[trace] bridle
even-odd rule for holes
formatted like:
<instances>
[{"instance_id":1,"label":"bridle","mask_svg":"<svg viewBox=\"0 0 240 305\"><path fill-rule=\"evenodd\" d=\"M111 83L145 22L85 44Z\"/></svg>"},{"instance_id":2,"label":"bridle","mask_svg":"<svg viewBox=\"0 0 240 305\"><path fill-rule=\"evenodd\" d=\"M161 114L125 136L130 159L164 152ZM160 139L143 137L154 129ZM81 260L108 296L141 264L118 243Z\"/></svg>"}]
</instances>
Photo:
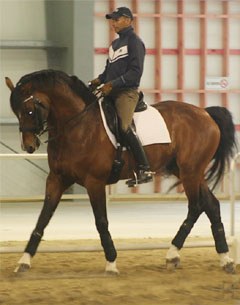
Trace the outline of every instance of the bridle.
<instances>
[{"instance_id":1,"label":"bridle","mask_svg":"<svg viewBox=\"0 0 240 305\"><path fill-rule=\"evenodd\" d=\"M34 134L35 136L39 137L46 132L50 131L49 130L48 126L46 125L47 121L43 116L42 109L48 110L47 109L47 108L41 101L41 100L31 95L22 102L22 104L32 101L33 103L33 111L27 111L27 115L31 116L34 121L34 127L25 127L19 126L19 131L22 132L30 132ZM76 119L85 114L89 108L93 106L96 103L91 103L91 104L84 108L84 110L79 114L71 118L67 121L64 123L67 125L74 121L74 119ZM96 97L96 102L97 104L98 100L102 98L103 97L95 93ZM47 143L57 137L56 136L53 138L49 139L43 143Z\"/></svg>"},{"instance_id":2,"label":"bridle","mask_svg":"<svg viewBox=\"0 0 240 305\"><path fill-rule=\"evenodd\" d=\"M22 127L20 124L19 129L19 131L22 132L31 132L37 136L39 136L43 134L43 133L47 131L47 127L45 126L46 122L46 119L44 119L42 111L42 109L47 109L45 105L37 98L32 95L31 95L23 101L23 104L32 101L33 103L33 110L27 111L27 115L32 117L32 118L34 122L34 127L28 128L30 127Z\"/></svg>"}]
</instances>

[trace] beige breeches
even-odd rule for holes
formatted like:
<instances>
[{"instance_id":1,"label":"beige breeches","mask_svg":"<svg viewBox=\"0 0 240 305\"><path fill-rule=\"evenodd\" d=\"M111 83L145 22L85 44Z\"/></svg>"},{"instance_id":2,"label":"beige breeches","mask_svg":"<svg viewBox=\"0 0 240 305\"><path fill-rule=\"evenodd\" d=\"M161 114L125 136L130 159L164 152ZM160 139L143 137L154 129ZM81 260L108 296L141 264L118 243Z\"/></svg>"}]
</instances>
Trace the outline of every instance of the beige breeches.
<instances>
[{"instance_id":1,"label":"beige breeches","mask_svg":"<svg viewBox=\"0 0 240 305\"><path fill-rule=\"evenodd\" d=\"M135 109L138 101L139 95L138 91L135 89L129 89L119 94L115 100L115 105L117 112L118 115L121 121L121 126L123 130L123 131L127 131L128 128L131 124L134 112Z\"/></svg>"}]
</instances>

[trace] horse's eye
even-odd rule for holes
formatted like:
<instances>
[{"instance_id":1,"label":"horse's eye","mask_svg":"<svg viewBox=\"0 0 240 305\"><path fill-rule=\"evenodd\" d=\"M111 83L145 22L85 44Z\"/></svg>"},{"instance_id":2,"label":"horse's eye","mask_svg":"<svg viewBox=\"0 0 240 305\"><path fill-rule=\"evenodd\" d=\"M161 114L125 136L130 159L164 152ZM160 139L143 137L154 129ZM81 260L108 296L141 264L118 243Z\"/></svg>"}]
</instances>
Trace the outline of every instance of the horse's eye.
<instances>
[{"instance_id":1,"label":"horse's eye","mask_svg":"<svg viewBox=\"0 0 240 305\"><path fill-rule=\"evenodd\" d=\"M31 115L33 114L33 111L29 111L28 114Z\"/></svg>"}]
</instances>

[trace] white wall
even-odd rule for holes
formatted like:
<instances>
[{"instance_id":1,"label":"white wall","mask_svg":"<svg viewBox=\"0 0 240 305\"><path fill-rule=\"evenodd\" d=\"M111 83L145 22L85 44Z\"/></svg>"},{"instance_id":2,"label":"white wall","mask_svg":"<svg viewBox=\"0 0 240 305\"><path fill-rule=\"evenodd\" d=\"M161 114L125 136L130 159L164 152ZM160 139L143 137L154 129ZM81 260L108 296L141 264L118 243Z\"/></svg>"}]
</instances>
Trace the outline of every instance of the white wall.
<instances>
[{"instance_id":1,"label":"white wall","mask_svg":"<svg viewBox=\"0 0 240 305\"><path fill-rule=\"evenodd\" d=\"M45 5L44 0L0 0L0 40L26 40L30 41L35 40L46 40L46 32ZM9 120L15 117L11 111L9 102L10 92L5 83L5 76L10 77L15 84L25 74L38 70L47 68L47 55L45 50L37 49L0 49L0 115L1 119ZM43 171L48 171L48 167L45 162L37 161L32 164L23 160L16 161L10 160L4 160L0 159L0 166L1 173L0 182L0 194L5 197L10 196L24 196L44 194L46 176L48 175ZM16 151L20 152L20 139L18 135L18 126L9 127L5 126L0 127L1 141ZM0 153L11 153L11 151L1 144ZM43 170L39 170L34 164L38 165Z\"/></svg>"},{"instance_id":2,"label":"white wall","mask_svg":"<svg viewBox=\"0 0 240 305\"><path fill-rule=\"evenodd\" d=\"M0 0L0 40L46 40L46 35L45 5L44 0ZM11 78L15 84L20 78L22 76L26 74L38 70L47 68L47 56L45 50L9 49L0 49L0 115L1 118L9 118L13 117L9 104L9 97L10 93L8 88L5 85L4 77L7 76Z\"/></svg>"},{"instance_id":3,"label":"white wall","mask_svg":"<svg viewBox=\"0 0 240 305\"><path fill-rule=\"evenodd\" d=\"M177 89L177 57L173 55L162 55L162 79L163 89ZM200 73L199 56L190 55L185 57L185 89L199 89L199 77ZM177 48L177 23L176 18L166 17L162 19L162 44L163 48ZM190 18L185 20L185 48L200 48L200 31L199 18ZM222 49L222 19L208 19L207 36L207 48L213 48ZM154 36L155 32L154 23L154 18L148 17L139 17L139 35L143 40L147 48L155 48ZM108 47L109 43L108 38L108 21L103 17L95 17L95 47ZM148 89L154 88L154 55L146 55L145 64L145 68L140 87ZM240 89L240 56L236 55L232 55L229 60L230 62L230 70L229 74L230 82L230 89ZM226 76L222 74L222 56L218 55L207 55L207 69L206 76ZM239 19L233 19L230 19L230 49L240 49L240 24ZM231 96L230 110L234 113L236 123L240 123L239 98L239 93ZM222 1L208 0L207 5L209 13L222 14ZM176 0L162 1L162 12L170 14L177 12ZM139 1L139 13L154 13L154 1ZM97 75L102 72L107 55L95 55L95 69L94 74ZM185 12L199 14L199 1L193 0L186 1ZM95 1L95 12L108 13L108 1ZM207 96L207 106L212 104L221 105L221 98L220 94L211 94ZM240 13L240 1L229 1L230 12L236 13ZM199 104L199 98L198 94L187 94L184 100L197 105ZM116 7L125 5L131 8L131 0L127 1L116 1ZM163 94L163 99L168 99L177 98L173 94ZM154 95L147 95L149 104L155 102ZM239 113L239 117L236 117L236 113Z\"/></svg>"},{"instance_id":4,"label":"white wall","mask_svg":"<svg viewBox=\"0 0 240 305\"><path fill-rule=\"evenodd\" d=\"M46 29L45 6L44 0L1 0L0 3L0 40L46 40ZM0 49L0 99L1 97L0 109L1 117L12 117L8 102L9 100L9 92L4 82L4 77L8 76L13 79L14 83L23 75L32 71L47 68L47 55L45 50L18 50ZM168 55L164 55L162 63L162 77L163 89L173 89L177 87L177 60L176 56ZM162 24L162 40L163 48L177 48L177 24L175 18L164 18ZM198 56L186 56L185 62L186 78L185 88L198 88L199 80L199 60ZM94 27L94 43L95 47L108 47L108 23L104 17L96 17ZM222 48L221 40L222 31L221 20L217 20L213 19L208 21L208 29L207 42L208 48ZM199 24L198 19L187 19L185 29L185 43L187 48L199 48ZM155 31L153 18L145 17L140 19L139 26L140 35L144 41L147 48L154 48L154 35ZM142 88L154 88L154 55L146 55L145 69L141 84ZM230 57L230 88L240 89L240 56L235 55ZM220 76L222 73L222 63L221 56L217 55L209 55L207 59L207 76ZM240 28L239 19L230 19L230 48L240 49ZM239 94L231 94L230 110L233 111L235 120L238 124L240 121L236 114L240 113L239 108ZM94 59L94 75L98 75L102 70L105 64L106 55L96 55ZM139 13L154 13L154 1L139 1ZM162 1L162 11L166 13L176 13L176 1ZM220 13L222 9L222 1L216 1L207 1L208 7L208 11L212 13ZM105 0L101 1L95 1L95 11L104 13L108 12L108 1ZM186 12L199 12L199 1L194 1L188 0L186 7ZM220 95L216 94L209 94L207 100L208 105L216 104L220 104ZM240 1L230 1L230 12L240 13ZM197 105L199 101L198 94L185 95L185 100ZM126 1L116 1L116 6L120 6L125 5L131 7L131 0ZM164 94L162 99L176 99L176 96L172 94ZM148 94L147 96L149 104L154 102L154 95Z\"/></svg>"}]
</instances>

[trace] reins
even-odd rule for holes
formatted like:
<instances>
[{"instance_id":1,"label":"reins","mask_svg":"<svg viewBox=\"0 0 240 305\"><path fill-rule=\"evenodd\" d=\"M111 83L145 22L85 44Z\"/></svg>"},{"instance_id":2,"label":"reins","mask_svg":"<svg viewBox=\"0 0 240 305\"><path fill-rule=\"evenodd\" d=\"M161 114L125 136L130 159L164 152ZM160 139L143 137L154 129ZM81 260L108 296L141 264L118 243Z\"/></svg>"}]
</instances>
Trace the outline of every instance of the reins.
<instances>
[{"instance_id":1,"label":"reins","mask_svg":"<svg viewBox=\"0 0 240 305\"><path fill-rule=\"evenodd\" d=\"M95 101L94 101L88 105L84 104L86 105L82 112L79 113L72 117L67 121L64 123L68 125L68 124L72 123L73 120L79 119L87 113L91 107L95 106L99 101L100 100L105 97L103 96L101 91L97 89L93 91L91 91L90 87L88 87L90 91L94 94L96 98Z\"/></svg>"},{"instance_id":2,"label":"reins","mask_svg":"<svg viewBox=\"0 0 240 305\"><path fill-rule=\"evenodd\" d=\"M95 101L90 104L86 106L85 107L82 112L78 113L72 117L63 124L67 125L73 123L71 122L77 119L81 119L81 117L85 115L89 110L90 108L94 106L98 103L99 99L96 99Z\"/></svg>"}]
</instances>

